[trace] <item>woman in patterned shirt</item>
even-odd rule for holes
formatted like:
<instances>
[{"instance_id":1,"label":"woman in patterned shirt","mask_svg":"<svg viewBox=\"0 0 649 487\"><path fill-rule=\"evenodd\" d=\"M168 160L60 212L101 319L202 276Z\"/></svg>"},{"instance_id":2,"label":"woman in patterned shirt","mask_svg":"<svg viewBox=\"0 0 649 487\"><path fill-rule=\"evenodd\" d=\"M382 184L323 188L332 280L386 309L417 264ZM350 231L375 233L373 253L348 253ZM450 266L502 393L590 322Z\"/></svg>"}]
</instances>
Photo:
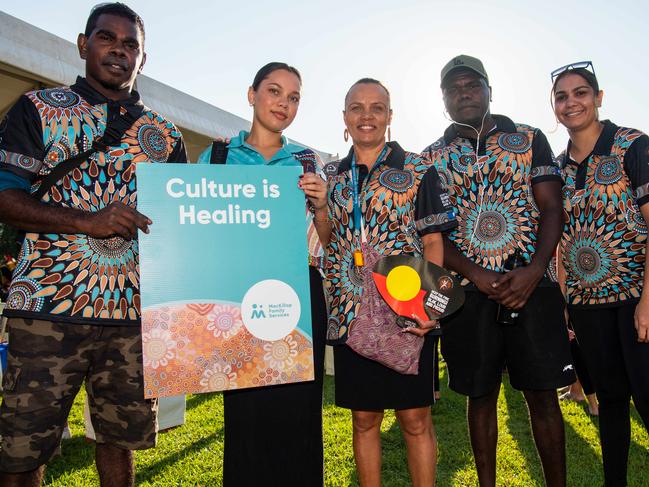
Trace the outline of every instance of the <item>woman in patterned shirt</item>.
<instances>
[{"instance_id":1,"label":"woman in patterned shirt","mask_svg":"<svg viewBox=\"0 0 649 487\"><path fill-rule=\"evenodd\" d=\"M646 428L649 424L649 297L644 291L647 287L646 254L649 209L649 137L638 130L618 126L607 120L600 121L598 113L603 97L590 61L562 67L552 73L553 84L552 99L557 120L567 128L570 139L567 149L558 157L565 183L564 190L565 227L560 246L562 269L570 318L590 372L600 404L600 434L606 486L625 486L630 436L629 404L631 396Z\"/></svg>"},{"instance_id":2,"label":"woman in patterned shirt","mask_svg":"<svg viewBox=\"0 0 649 487\"><path fill-rule=\"evenodd\" d=\"M363 289L363 267L369 256L407 254L422 257L441 266L443 262L443 248L441 232L456 226L454 214L448 204L448 197L432 164L418 155L404 151L396 142L386 142L385 134L392 117L388 90L377 80L365 78L352 85L346 97L344 113L345 137L351 137L353 144L348 156L339 162L337 174L329 178L329 205L332 222L332 232L327 254L325 282L330 302L330 312L327 335L328 342L334 346L336 405L352 410L353 446L359 482L363 487L380 485L381 461L380 427L385 409L394 409L406 442L409 468L413 486L430 486L434 484L436 464L436 444L430 408L433 401L432 370L433 358L432 337L427 337L420 357L418 375L404 375L358 354L345 344L349 334L353 335ZM431 321L419 323L420 328L407 330L423 337L435 323Z\"/></svg>"}]
</instances>

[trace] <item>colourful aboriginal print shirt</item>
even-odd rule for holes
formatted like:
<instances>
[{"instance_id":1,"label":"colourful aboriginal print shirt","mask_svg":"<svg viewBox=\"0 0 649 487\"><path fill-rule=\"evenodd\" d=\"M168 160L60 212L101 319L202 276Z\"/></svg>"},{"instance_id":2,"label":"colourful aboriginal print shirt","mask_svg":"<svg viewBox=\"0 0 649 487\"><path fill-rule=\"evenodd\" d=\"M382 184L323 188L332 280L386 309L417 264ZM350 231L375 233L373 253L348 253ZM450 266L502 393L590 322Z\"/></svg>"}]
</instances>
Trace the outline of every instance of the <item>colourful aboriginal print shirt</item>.
<instances>
[{"instance_id":1,"label":"colourful aboriginal print shirt","mask_svg":"<svg viewBox=\"0 0 649 487\"><path fill-rule=\"evenodd\" d=\"M302 166L305 172L312 172L326 180L326 176L323 170L323 163L319 156L312 150L290 142L282 135L282 148L273 155L270 160L266 160L255 148L246 142L249 132L245 131L240 131L239 135L231 140L228 146L227 164L244 165L281 165ZM324 250L316 230L311 208L307 203L306 207L308 256L309 265L322 269L324 265ZM199 155L198 163L209 164L212 150L212 144Z\"/></svg>"},{"instance_id":2,"label":"colourful aboriginal print shirt","mask_svg":"<svg viewBox=\"0 0 649 487\"><path fill-rule=\"evenodd\" d=\"M23 95L8 113L0 129L0 191L13 188L36 192L41 178L50 173L57 164L90 148L94 139L103 134L106 127L110 104L112 113L134 113L140 116L122 137L120 144L109 147L105 152L96 152L78 167L55 184L42 199L42 203L95 212L116 201L136 207L136 163L186 162L186 156L181 134L172 123L143 105L136 91L129 99L118 102L108 100L96 91L81 77L73 86L33 91ZM27 233L19 255L4 313L7 316L43 319L62 322L110 325L138 325L140 317L139 271L137 240L126 240L118 236L106 239L99 239L80 234L59 234Z\"/></svg>"},{"instance_id":3,"label":"colourful aboriginal print shirt","mask_svg":"<svg viewBox=\"0 0 649 487\"><path fill-rule=\"evenodd\" d=\"M479 143L479 154L476 159L476 140L460 137L454 125L449 126L442 137L424 150L422 155L432 161L448 191L450 201L457 213L458 227L448 234L449 240L454 243L460 252L482 267L497 272L503 272L506 259L518 248L526 262L530 262L536 247L539 222L539 211L535 203L532 190L534 184L546 181L561 181L560 173L546 138L540 130L521 124L515 124L508 117L493 115L497 126ZM556 283L556 269L549 265L546 277ZM473 284L463 277L462 283L473 288Z\"/></svg>"},{"instance_id":4,"label":"colourful aboriginal print shirt","mask_svg":"<svg viewBox=\"0 0 649 487\"><path fill-rule=\"evenodd\" d=\"M406 152L395 142L389 142L387 154L368 171L365 165L359 165L359 200L367 237L367 244L383 256L407 254L421 257L423 252L421 236L429 233L446 231L456 226L455 216L436 170L427 160L416 154ZM362 277L354 262L353 252L357 249L353 213L353 187L351 175L352 150L338 165L337 174L329 179L329 204L332 221L332 235L327 251L325 271L325 285L329 298L330 311L327 338L330 344L344 343L358 311L363 285Z\"/></svg>"},{"instance_id":5,"label":"colourful aboriginal print shirt","mask_svg":"<svg viewBox=\"0 0 649 487\"><path fill-rule=\"evenodd\" d=\"M641 132L630 128L619 127L607 120L593 151L583 162L578 163L569 158L570 146L558 157L565 182L563 193L564 197L565 226L560 246L565 271L569 305L582 307L591 306L612 306L639 299L642 291L647 235L647 226L638 208L649 202L649 137Z\"/></svg>"}]
</instances>

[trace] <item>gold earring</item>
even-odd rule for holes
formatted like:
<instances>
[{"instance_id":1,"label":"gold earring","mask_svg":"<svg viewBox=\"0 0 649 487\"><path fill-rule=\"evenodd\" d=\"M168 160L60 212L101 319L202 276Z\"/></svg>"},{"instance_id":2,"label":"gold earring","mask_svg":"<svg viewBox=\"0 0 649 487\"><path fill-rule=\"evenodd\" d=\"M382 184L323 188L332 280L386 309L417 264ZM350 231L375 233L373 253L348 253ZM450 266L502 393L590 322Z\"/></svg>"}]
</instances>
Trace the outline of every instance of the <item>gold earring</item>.
<instances>
[{"instance_id":1,"label":"gold earring","mask_svg":"<svg viewBox=\"0 0 649 487\"><path fill-rule=\"evenodd\" d=\"M344 141L348 143L349 135L348 129L345 129L344 132Z\"/></svg>"},{"instance_id":2,"label":"gold earring","mask_svg":"<svg viewBox=\"0 0 649 487\"><path fill-rule=\"evenodd\" d=\"M388 126L387 131L387 141L390 141L391 139L391 131L390 126Z\"/></svg>"}]
</instances>

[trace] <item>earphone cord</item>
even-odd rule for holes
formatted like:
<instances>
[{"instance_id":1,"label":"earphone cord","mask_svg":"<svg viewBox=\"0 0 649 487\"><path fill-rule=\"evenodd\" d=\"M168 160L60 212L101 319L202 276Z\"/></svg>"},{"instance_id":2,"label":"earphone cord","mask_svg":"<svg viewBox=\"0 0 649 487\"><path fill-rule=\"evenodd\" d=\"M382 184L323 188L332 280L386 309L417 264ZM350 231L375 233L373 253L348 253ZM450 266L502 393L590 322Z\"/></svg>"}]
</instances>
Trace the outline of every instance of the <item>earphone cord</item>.
<instances>
[{"instance_id":1,"label":"earphone cord","mask_svg":"<svg viewBox=\"0 0 649 487\"><path fill-rule=\"evenodd\" d=\"M475 220L468 251L466 255L470 255L473 247L473 243L481 214L483 209L485 185L484 175L483 174L479 162L480 137L484 128L484 122L489 110L488 108L483 115L481 123L480 130L476 130L473 126L451 120L454 124L469 128L476 132L477 137L475 153L476 159L475 166L471 167L480 174L479 200L480 202L478 214Z\"/></svg>"}]
</instances>

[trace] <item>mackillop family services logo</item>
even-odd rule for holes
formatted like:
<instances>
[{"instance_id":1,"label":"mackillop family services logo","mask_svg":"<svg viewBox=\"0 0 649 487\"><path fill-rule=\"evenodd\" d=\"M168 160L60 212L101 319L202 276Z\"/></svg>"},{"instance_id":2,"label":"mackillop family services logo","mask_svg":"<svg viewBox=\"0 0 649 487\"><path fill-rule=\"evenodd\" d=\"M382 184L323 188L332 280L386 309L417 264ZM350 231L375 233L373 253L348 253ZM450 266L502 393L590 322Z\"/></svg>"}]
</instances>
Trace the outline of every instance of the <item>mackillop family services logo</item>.
<instances>
[{"instance_id":1,"label":"mackillop family services logo","mask_svg":"<svg viewBox=\"0 0 649 487\"><path fill-rule=\"evenodd\" d=\"M253 336L266 341L274 341L285 337L297 326L301 313L300 299L294 289L283 281L271 279L257 282L246 292L241 305L241 312L244 325Z\"/></svg>"}]
</instances>

